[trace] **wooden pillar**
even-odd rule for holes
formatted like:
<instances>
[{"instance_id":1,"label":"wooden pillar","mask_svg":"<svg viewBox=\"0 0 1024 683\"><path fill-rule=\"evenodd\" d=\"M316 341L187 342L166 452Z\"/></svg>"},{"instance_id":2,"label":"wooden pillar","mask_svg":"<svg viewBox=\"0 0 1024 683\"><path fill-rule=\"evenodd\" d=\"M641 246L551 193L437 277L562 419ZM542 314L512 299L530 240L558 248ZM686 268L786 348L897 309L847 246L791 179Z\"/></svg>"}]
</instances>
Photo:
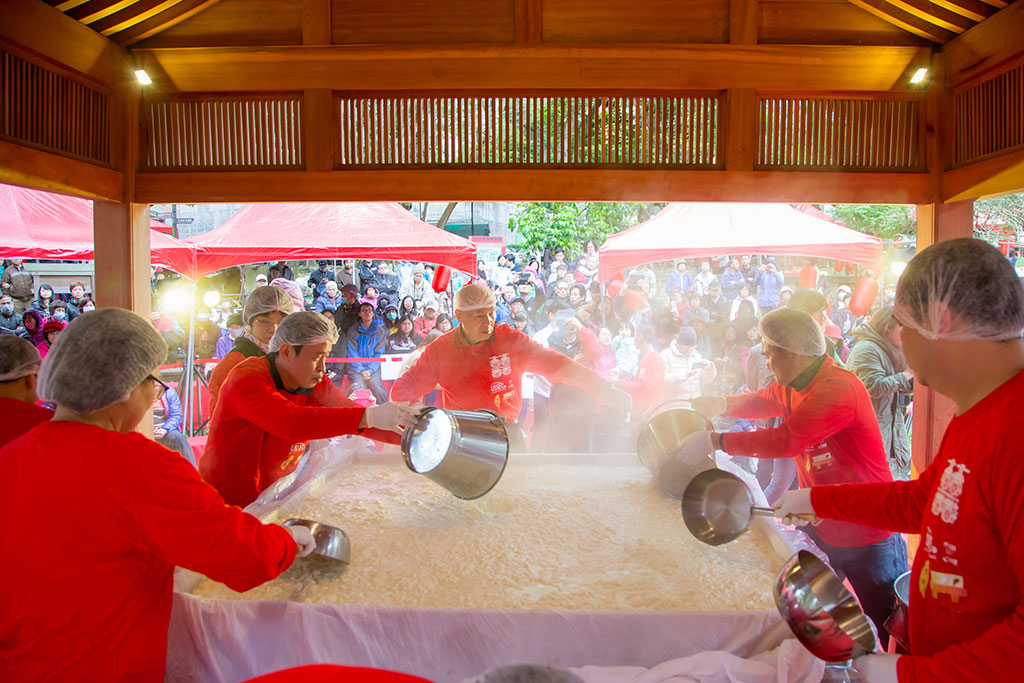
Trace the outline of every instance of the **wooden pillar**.
<instances>
[{"instance_id":1,"label":"wooden pillar","mask_svg":"<svg viewBox=\"0 0 1024 683\"><path fill-rule=\"evenodd\" d=\"M914 398L912 453L914 471L921 472L932 462L938 449L943 433L955 413L955 406L952 400L925 387L915 383ZM917 248L918 252L941 240L972 236L974 223L973 210L973 200L948 204L917 205Z\"/></svg>"},{"instance_id":2,"label":"wooden pillar","mask_svg":"<svg viewBox=\"0 0 1024 683\"><path fill-rule=\"evenodd\" d=\"M132 310L148 318L151 312L150 259L150 221L148 205L142 204L95 201L94 206L95 275L95 293L98 307L119 307Z\"/></svg>"},{"instance_id":3,"label":"wooden pillar","mask_svg":"<svg viewBox=\"0 0 1024 683\"><path fill-rule=\"evenodd\" d=\"M339 150L340 128L339 112L334 106L333 92L328 89L305 89L303 96L303 152L306 171L330 171L335 169ZM303 45L331 45L331 8L329 0L303 0L302 9L302 35Z\"/></svg>"}]
</instances>

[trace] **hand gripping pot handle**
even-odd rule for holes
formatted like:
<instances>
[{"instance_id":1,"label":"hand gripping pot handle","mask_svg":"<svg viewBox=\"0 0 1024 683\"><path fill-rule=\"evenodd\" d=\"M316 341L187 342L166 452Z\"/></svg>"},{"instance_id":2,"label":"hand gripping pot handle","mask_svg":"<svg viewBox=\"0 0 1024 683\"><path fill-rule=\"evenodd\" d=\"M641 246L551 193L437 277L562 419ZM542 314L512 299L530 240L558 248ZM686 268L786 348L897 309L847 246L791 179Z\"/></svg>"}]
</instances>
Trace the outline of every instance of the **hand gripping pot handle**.
<instances>
[{"instance_id":1,"label":"hand gripping pot handle","mask_svg":"<svg viewBox=\"0 0 1024 683\"><path fill-rule=\"evenodd\" d=\"M406 464L412 471L426 476L447 489L456 496L467 500L477 498L488 492L497 482L504 470L510 452L522 449L523 440L520 429L492 411L457 411L432 407L424 410L415 426L407 430L403 436L401 447Z\"/></svg>"}]
</instances>

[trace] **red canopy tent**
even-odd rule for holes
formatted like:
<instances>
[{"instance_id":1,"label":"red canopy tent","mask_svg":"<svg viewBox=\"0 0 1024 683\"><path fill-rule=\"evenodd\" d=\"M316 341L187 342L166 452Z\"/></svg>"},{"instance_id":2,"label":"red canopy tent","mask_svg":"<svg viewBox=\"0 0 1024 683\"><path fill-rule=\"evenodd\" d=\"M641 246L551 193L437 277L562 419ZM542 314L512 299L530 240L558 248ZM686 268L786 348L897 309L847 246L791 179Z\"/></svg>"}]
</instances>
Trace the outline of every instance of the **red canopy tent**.
<instances>
[{"instance_id":1,"label":"red canopy tent","mask_svg":"<svg viewBox=\"0 0 1024 683\"><path fill-rule=\"evenodd\" d=\"M851 262L875 271L882 271L882 243L880 238L863 234L793 208L786 204L746 203L671 203L651 219L609 238L599 251L599 279L606 280L618 271L647 262L728 254L781 255L828 258Z\"/></svg>"},{"instance_id":2,"label":"red canopy tent","mask_svg":"<svg viewBox=\"0 0 1024 683\"><path fill-rule=\"evenodd\" d=\"M8 185L0 185L0 258L62 259L67 260L92 260L94 256L93 215L93 202L89 200ZM151 230L151 263L168 268L194 280L196 247L156 230ZM150 225L159 226L165 225L155 221Z\"/></svg>"},{"instance_id":3,"label":"red canopy tent","mask_svg":"<svg viewBox=\"0 0 1024 683\"><path fill-rule=\"evenodd\" d=\"M472 242L419 220L397 203L329 202L325 203L249 204L219 227L191 241L199 247L197 255L197 271L202 276L230 266L269 261L318 258L330 259L371 257L443 264L468 273L476 271L476 247Z\"/></svg>"}]
</instances>

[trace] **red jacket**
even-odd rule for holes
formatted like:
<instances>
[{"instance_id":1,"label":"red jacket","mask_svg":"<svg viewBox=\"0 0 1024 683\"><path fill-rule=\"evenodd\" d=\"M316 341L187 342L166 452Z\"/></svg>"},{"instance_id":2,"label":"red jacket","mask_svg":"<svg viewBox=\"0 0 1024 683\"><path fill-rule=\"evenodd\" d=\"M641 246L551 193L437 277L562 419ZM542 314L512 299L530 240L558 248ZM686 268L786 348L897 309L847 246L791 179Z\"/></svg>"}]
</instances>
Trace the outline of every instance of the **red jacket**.
<instances>
[{"instance_id":1,"label":"red jacket","mask_svg":"<svg viewBox=\"0 0 1024 683\"><path fill-rule=\"evenodd\" d=\"M296 468L309 440L357 433L383 442L398 443L401 437L395 432L376 430L358 430L365 408L346 398L326 375L312 391L291 393L284 389L272 361L273 355L248 358L237 364L224 384L211 422L208 440L199 468L203 478L219 491L229 504L243 507L254 501L263 490Z\"/></svg>"},{"instance_id":2,"label":"red jacket","mask_svg":"<svg viewBox=\"0 0 1024 683\"><path fill-rule=\"evenodd\" d=\"M39 424L49 421L54 415L53 411L25 401L0 397L0 447L2 448Z\"/></svg>"},{"instance_id":3,"label":"red jacket","mask_svg":"<svg viewBox=\"0 0 1024 683\"><path fill-rule=\"evenodd\" d=\"M66 681L163 680L172 598L172 573L175 565L198 571L241 592L276 577L292 563L297 549L286 529L262 522L225 503L184 458L137 433L123 434L76 422L50 421L0 450L0 542L6 553L0 567L0 681Z\"/></svg>"},{"instance_id":4,"label":"red jacket","mask_svg":"<svg viewBox=\"0 0 1024 683\"><path fill-rule=\"evenodd\" d=\"M810 497L818 515L853 520L904 533L920 534L921 542L912 566L909 621L912 656L903 656L898 663L899 680L913 683L1016 680L1024 654L1024 458L1017 431L1024 398L1024 372L1020 373L961 415L954 417L948 426L933 464L915 481L883 484L813 487Z\"/></svg>"},{"instance_id":5,"label":"red jacket","mask_svg":"<svg viewBox=\"0 0 1024 683\"><path fill-rule=\"evenodd\" d=\"M475 345L468 344L459 328L455 328L428 345L410 370L396 380L391 389L391 399L395 401L414 401L441 385L443 406L458 410L493 410L510 421L517 420L521 407L521 382L524 371L539 374L552 382L563 382L598 394L605 382L599 375L557 352L543 347L521 333L505 325L496 325L491 341Z\"/></svg>"},{"instance_id":6,"label":"red jacket","mask_svg":"<svg viewBox=\"0 0 1024 683\"><path fill-rule=\"evenodd\" d=\"M823 357L822 363L810 379L801 390L775 383L756 393L728 396L728 415L750 419L777 417L785 417L781 426L749 432L731 432L723 435L723 448L728 454L764 458L794 457L798 465L799 484L803 487L822 484L892 482L877 419L867 390L856 375L837 366L831 359ZM887 531L847 522L824 521L814 529L827 544L842 547L859 547L882 541L891 534ZM807 377L799 377L795 382L804 382Z\"/></svg>"},{"instance_id":7,"label":"red jacket","mask_svg":"<svg viewBox=\"0 0 1024 683\"><path fill-rule=\"evenodd\" d=\"M639 361L636 379L619 379L618 385L632 394L632 416L641 417L648 410L661 404L664 399L665 371L664 362L657 350L653 350Z\"/></svg>"}]
</instances>

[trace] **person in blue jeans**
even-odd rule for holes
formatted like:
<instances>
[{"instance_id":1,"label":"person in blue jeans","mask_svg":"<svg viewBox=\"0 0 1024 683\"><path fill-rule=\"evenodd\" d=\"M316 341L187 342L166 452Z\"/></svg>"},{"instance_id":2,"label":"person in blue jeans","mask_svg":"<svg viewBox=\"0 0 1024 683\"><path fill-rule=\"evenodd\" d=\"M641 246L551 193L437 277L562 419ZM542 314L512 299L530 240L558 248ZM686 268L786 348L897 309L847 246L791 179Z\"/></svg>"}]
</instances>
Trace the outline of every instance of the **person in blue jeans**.
<instances>
[{"instance_id":1,"label":"person in blue jeans","mask_svg":"<svg viewBox=\"0 0 1024 683\"><path fill-rule=\"evenodd\" d=\"M194 454L191 447L181 429L183 415L180 397L174 388L160 382L161 389L154 403L154 439L162 445L181 454L193 467L197 466Z\"/></svg>"}]
</instances>

